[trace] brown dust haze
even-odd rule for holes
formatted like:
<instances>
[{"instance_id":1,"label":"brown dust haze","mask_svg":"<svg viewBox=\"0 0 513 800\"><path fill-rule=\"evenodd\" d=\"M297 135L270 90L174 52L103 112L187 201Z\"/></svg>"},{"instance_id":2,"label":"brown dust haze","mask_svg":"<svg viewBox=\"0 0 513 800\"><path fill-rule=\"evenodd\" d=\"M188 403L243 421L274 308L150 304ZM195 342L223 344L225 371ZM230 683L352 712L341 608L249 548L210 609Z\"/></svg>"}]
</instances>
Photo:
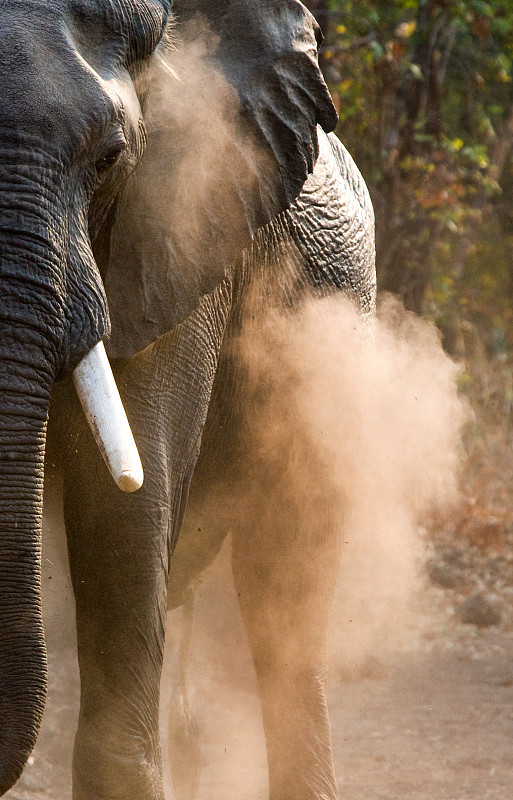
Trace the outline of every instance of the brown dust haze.
<instances>
[{"instance_id":1,"label":"brown dust haze","mask_svg":"<svg viewBox=\"0 0 513 800\"><path fill-rule=\"evenodd\" d=\"M426 545L423 529L432 515L443 515L457 500L461 464L460 435L467 413L457 394L458 367L444 354L436 327L408 312L392 297L381 298L376 320L362 319L344 297L307 300L293 311L273 309L246 322L235 348L247 371L247 460L236 483L219 492L208 508L212 525L217 502L223 522L232 509L233 537L241 530L261 547L283 551L283 573L292 568L301 574L300 590L306 613L318 613L317 596L327 596L335 579L336 589L330 615L328 656L330 681L359 677L368 670L392 662L415 634L417 601L422 594ZM253 667L230 575L230 540L200 588L190 662L191 706L198 719L201 759L199 798L217 799L227 795L254 800L266 793L265 746ZM276 594L276 620L267 606L262 609L262 626L274 626L283 640L284 660L304 657L313 643L304 638L291 648ZM180 637L180 620L176 611L169 624L170 650L162 684L165 698L176 681L176 654L171 653ZM271 581L287 588L288 577L271 573Z\"/></svg>"},{"instance_id":2,"label":"brown dust haze","mask_svg":"<svg viewBox=\"0 0 513 800\"><path fill-rule=\"evenodd\" d=\"M433 513L441 514L457 500L461 453L460 434L466 411L456 392L457 366L444 354L436 327L407 312L391 297L382 298L375 321L360 318L345 298L332 298L308 300L297 316L273 311L264 320L247 323L240 344L254 386L268 385L265 402L252 421L255 449L284 477L284 491L299 511L304 528L318 528L326 518L336 528L340 562L335 622L344 643L339 655L348 669L357 669L368 647L383 646L393 626L401 627L418 583L425 543L419 531Z\"/></svg>"}]
</instances>

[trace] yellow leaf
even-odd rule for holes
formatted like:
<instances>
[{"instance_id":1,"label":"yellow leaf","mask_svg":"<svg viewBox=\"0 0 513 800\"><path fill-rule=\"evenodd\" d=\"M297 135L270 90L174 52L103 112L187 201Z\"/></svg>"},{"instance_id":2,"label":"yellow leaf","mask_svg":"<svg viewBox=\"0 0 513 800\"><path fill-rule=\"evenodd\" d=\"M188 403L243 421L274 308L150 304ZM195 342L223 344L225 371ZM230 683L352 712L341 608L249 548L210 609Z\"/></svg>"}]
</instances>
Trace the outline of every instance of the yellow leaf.
<instances>
[{"instance_id":1,"label":"yellow leaf","mask_svg":"<svg viewBox=\"0 0 513 800\"><path fill-rule=\"evenodd\" d=\"M415 20L408 22L403 22L396 28L395 35L401 38L406 39L410 37L415 31L417 27L417 24Z\"/></svg>"},{"instance_id":2,"label":"yellow leaf","mask_svg":"<svg viewBox=\"0 0 513 800\"><path fill-rule=\"evenodd\" d=\"M502 68L497 75L497 79L501 82L506 83L512 82L512 78L504 68Z\"/></svg>"}]
</instances>

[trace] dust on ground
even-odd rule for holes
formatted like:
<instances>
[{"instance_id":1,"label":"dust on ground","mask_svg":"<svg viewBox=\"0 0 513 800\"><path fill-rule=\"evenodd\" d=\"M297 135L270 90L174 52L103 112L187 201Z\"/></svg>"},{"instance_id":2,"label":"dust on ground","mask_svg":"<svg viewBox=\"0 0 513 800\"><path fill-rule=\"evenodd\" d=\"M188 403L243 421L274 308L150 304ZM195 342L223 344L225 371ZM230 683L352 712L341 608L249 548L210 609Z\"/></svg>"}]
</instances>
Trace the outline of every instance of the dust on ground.
<instances>
[{"instance_id":1,"label":"dust on ground","mask_svg":"<svg viewBox=\"0 0 513 800\"><path fill-rule=\"evenodd\" d=\"M330 697L334 753L341 797L350 800L429 800L507 800L513 784L513 606L513 537L500 554L481 550L467 540L441 540L426 551L426 583L416 600L415 624L405 632L399 651L382 659L376 652L352 672L332 671ZM234 796L238 800L255 800L266 796L265 750L253 672L229 574L227 545L199 588L191 668L191 701L199 723L202 766L198 800L219 800ZM47 602L47 626L50 655L50 691L43 727L35 750L19 784L5 796L10 800L69 800L71 794L70 763L78 700L78 678L72 638L73 616L67 576L57 577L54 564L45 564L46 582L55 582L50 595L59 595L60 606ZM459 610L467 598L479 594L501 616L496 625L482 626L461 622ZM180 612L173 612L169 624L169 646L163 681L163 707L165 713L177 664L174 643L180 635ZM210 644L207 657L196 644L208 637ZM168 785L168 798L174 797Z\"/></svg>"}]
</instances>

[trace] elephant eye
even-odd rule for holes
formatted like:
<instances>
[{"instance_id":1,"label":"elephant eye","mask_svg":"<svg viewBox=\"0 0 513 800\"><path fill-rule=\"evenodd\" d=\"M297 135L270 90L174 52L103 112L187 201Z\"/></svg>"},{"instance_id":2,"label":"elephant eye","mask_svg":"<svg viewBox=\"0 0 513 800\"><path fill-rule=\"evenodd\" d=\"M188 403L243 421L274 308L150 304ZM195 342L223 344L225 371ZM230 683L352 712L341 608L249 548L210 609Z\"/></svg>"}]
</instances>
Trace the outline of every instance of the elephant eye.
<instances>
[{"instance_id":1,"label":"elephant eye","mask_svg":"<svg viewBox=\"0 0 513 800\"><path fill-rule=\"evenodd\" d=\"M96 169L99 176L103 176L108 171L119 161L121 156L127 147L126 142L118 142L107 151L96 163Z\"/></svg>"}]
</instances>

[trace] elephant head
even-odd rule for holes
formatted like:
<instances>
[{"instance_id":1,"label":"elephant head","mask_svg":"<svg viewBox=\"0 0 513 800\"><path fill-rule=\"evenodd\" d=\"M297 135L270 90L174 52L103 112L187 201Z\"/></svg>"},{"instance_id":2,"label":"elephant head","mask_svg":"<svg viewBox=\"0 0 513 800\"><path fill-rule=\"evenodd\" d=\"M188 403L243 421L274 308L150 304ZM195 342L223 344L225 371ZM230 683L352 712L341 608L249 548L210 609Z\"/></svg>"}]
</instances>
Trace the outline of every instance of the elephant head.
<instances>
[{"instance_id":1,"label":"elephant head","mask_svg":"<svg viewBox=\"0 0 513 800\"><path fill-rule=\"evenodd\" d=\"M315 58L318 32L313 19L297 0L122 0L25 0L4 0L0 5L0 403L0 591L0 795L16 780L33 745L43 709L45 694L45 653L40 600L40 552L43 468L48 407L54 381L71 372L104 337L111 356L130 357L187 317L204 294L211 292L258 227L286 208L299 191L317 156L316 124L332 130L337 120ZM199 104L222 102L226 126L222 142L209 129L208 116L198 114ZM192 96L189 66L201 55L204 96ZM215 180L205 175L208 160L215 169ZM200 163L196 162L197 149L203 141Z\"/></svg>"}]
</instances>

